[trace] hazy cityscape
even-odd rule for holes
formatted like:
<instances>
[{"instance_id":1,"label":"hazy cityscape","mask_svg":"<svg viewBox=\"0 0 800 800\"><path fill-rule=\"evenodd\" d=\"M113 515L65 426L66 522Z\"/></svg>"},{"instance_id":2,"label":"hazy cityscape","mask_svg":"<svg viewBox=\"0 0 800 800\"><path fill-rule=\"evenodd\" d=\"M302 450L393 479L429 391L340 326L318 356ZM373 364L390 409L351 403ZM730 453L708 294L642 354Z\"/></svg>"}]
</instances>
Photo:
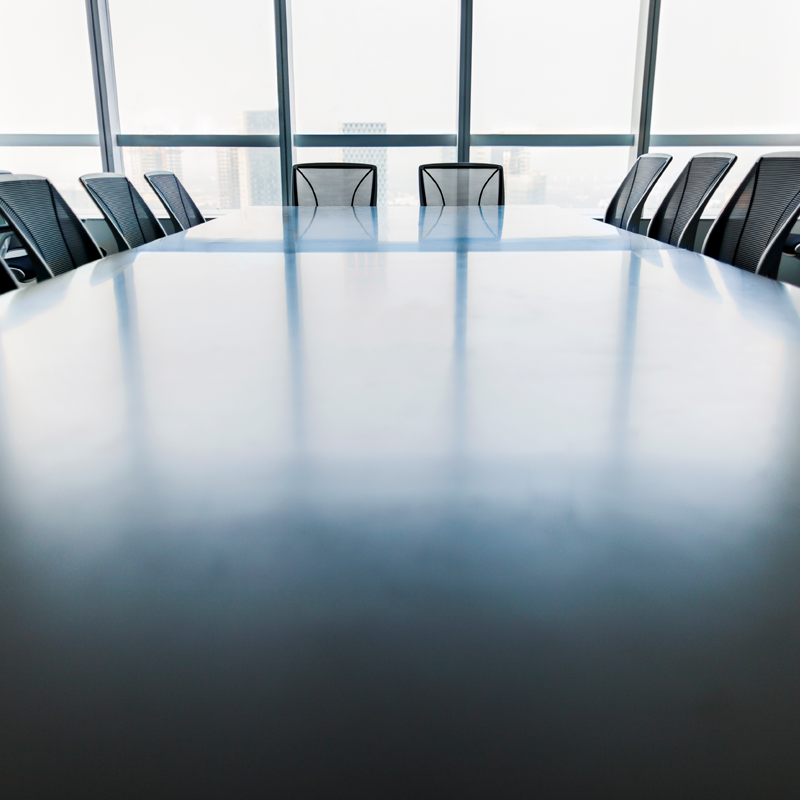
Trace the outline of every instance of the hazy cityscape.
<instances>
[{"instance_id":1,"label":"hazy cityscape","mask_svg":"<svg viewBox=\"0 0 800 800\"><path fill-rule=\"evenodd\" d=\"M126 170L140 193L158 210L158 201L142 176L146 171L163 169L175 172L190 190L203 210L216 213L250 206L279 205L281 196L279 159L276 148L125 148ZM591 156L593 169L575 169L573 155L577 155L576 149L545 152L540 147L472 147L471 160L504 165L507 204L556 204L568 207L589 208L602 207L609 199L627 166L627 148L595 148ZM298 162L319 160L375 164L378 168L377 205L415 205L419 202L416 167L421 163L454 161L456 154L453 147L419 148L346 147L342 148L302 148L297 150ZM243 111L237 127L241 134L275 134L278 128L277 109ZM338 131L347 134L387 134L387 122L342 122Z\"/></svg>"}]
</instances>

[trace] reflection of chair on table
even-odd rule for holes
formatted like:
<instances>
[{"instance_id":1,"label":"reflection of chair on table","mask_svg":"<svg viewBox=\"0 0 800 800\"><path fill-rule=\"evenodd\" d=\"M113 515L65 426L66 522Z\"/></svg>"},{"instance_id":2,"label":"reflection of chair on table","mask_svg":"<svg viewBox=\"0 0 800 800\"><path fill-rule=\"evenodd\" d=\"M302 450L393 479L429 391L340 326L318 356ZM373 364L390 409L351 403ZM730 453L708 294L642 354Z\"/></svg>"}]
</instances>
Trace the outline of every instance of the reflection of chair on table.
<instances>
[{"instance_id":1,"label":"reflection of chair on table","mask_svg":"<svg viewBox=\"0 0 800 800\"><path fill-rule=\"evenodd\" d=\"M502 236L504 206L485 206L449 207L447 213L443 205L438 206L424 206L420 208L419 227L419 241L430 240L450 240L454 238L476 240L500 240Z\"/></svg>"},{"instance_id":2,"label":"reflection of chair on table","mask_svg":"<svg viewBox=\"0 0 800 800\"><path fill-rule=\"evenodd\" d=\"M375 242L377 238L377 209L369 206L354 206L336 209L334 219L328 214L318 217L317 212L318 206L299 206L294 209L293 234L296 241L332 241Z\"/></svg>"}]
</instances>

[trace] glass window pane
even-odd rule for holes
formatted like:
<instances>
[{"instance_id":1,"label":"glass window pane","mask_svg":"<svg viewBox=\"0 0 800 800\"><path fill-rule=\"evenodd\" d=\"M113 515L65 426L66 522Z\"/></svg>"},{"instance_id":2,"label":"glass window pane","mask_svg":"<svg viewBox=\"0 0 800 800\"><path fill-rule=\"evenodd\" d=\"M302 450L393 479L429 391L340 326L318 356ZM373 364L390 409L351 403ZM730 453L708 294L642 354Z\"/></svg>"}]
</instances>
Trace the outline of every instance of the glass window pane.
<instances>
[{"instance_id":1,"label":"glass window pane","mask_svg":"<svg viewBox=\"0 0 800 800\"><path fill-rule=\"evenodd\" d=\"M378 190L377 205L419 205L419 194L418 169L421 164L449 162L455 161L456 155L455 148L445 147L397 147L393 148L297 148L297 163L330 162L345 162L374 164L378 169Z\"/></svg>"},{"instance_id":2,"label":"glass window pane","mask_svg":"<svg viewBox=\"0 0 800 800\"><path fill-rule=\"evenodd\" d=\"M125 173L136 187L156 215L162 218L167 216L164 208L143 177L146 171L165 169L176 174L204 215L213 216L246 206L279 205L281 201L279 149L271 148L123 148Z\"/></svg>"},{"instance_id":3,"label":"glass window pane","mask_svg":"<svg viewBox=\"0 0 800 800\"><path fill-rule=\"evenodd\" d=\"M293 0L292 11L296 130L303 133L376 132L400 133L419 132L455 132L457 123L459 11L459 0L340 0Z\"/></svg>"},{"instance_id":4,"label":"glass window pane","mask_svg":"<svg viewBox=\"0 0 800 800\"><path fill-rule=\"evenodd\" d=\"M652 132L665 134L766 133L797 133L800 129L800 104L792 87L792 76L796 74L796 48L781 36L781 31L794 32L800 29L800 4L793 0L766 0L756 3L695 2L691 0L671 0L662 4L655 81Z\"/></svg>"},{"instance_id":5,"label":"glass window pane","mask_svg":"<svg viewBox=\"0 0 800 800\"><path fill-rule=\"evenodd\" d=\"M496 147L471 147L471 160L504 165L505 204L549 204L586 211L601 216L627 171L630 149L626 147L593 147L589 148L567 147L561 148L496 146Z\"/></svg>"},{"instance_id":6,"label":"glass window pane","mask_svg":"<svg viewBox=\"0 0 800 800\"><path fill-rule=\"evenodd\" d=\"M2 87L2 113L0 117L0 133L69 133L92 134L97 132L97 123L85 0L26 0L22 2L4 2L0 17L4 34L1 45L4 68Z\"/></svg>"},{"instance_id":7,"label":"glass window pane","mask_svg":"<svg viewBox=\"0 0 800 800\"><path fill-rule=\"evenodd\" d=\"M101 217L101 214L79 182L79 176L102 171L100 147L0 147L0 169L20 174L29 174L45 176L51 181L73 210L80 217Z\"/></svg>"},{"instance_id":8,"label":"glass window pane","mask_svg":"<svg viewBox=\"0 0 800 800\"><path fill-rule=\"evenodd\" d=\"M223 5L195 0L110 0L121 124L124 133L173 133L196 134L277 133L277 99L273 4L268 0L227 0Z\"/></svg>"},{"instance_id":9,"label":"glass window pane","mask_svg":"<svg viewBox=\"0 0 800 800\"><path fill-rule=\"evenodd\" d=\"M565 0L559 3L532 3L527 0L474 0L472 132L479 133L627 133L630 129L640 0Z\"/></svg>"}]
</instances>

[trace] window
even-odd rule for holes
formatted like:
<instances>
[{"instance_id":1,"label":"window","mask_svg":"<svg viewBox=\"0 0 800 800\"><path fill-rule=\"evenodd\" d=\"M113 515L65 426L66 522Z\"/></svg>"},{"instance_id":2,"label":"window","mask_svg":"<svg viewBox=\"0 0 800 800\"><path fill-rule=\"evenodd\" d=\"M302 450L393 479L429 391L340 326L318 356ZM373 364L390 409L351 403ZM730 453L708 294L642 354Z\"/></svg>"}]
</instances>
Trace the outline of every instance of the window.
<instances>
[{"instance_id":1,"label":"window","mask_svg":"<svg viewBox=\"0 0 800 800\"><path fill-rule=\"evenodd\" d=\"M504 165L507 204L549 203L600 215L629 168L632 113L643 100L634 94L637 53L643 54L642 0L564 0L558 4L522 0L472 0L471 159ZM142 177L146 171L166 168L179 176L204 213L212 216L239 208L281 203L281 157L277 146L279 129L274 0L227 0L223 7L208 0L97 0L109 6L123 161L120 165L160 217L165 211ZM462 0L290 0L293 89L286 98L296 133L291 159L374 163L379 168L378 205L418 204L418 165L456 159ZM706 217L717 213L758 155L799 145L800 107L786 87L793 75L792 46L776 46L775 30L795 30L800 24L800 4L791 0L772 0L731 10L721 1L664 0L660 9L650 150L673 153L674 161L651 195L644 214L649 217L687 160L696 152L733 151L741 157L705 211ZM86 0L30 0L4 8L4 58L15 70L4 87L4 112L0 126L0 169L48 176L80 214L98 216L77 178L101 168ZM31 58L31 40L42 56Z\"/></svg>"},{"instance_id":2,"label":"window","mask_svg":"<svg viewBox=\"0 0 800 800\"><path fill-rule=\"evenodd\" d=\"M478 133L625 133L630 130L640 1L636 0L567 0L557 3L533 3L526 0L474 0L472 131Z\"/></svg>"},{"instance_id":3,"label":"window","mask_svg":"<svg viewBox=\"0 0 800 800\"><path fill-rule=\"evenodd\" d=\"M671 0L662 4L655 80L652 132L664 134L800 133L800 105L791 91L796 70L796 48L786 45L779 31L797 31L800 26L800 5L794 0L765 0L760 3L731 5L720 1L699 3L688 0Z\"/></svg>"},{"instance_id":4,"label":"window","mask_svg":"<svg viewBox=\"0 0 800 800\"><path fill-rule=\"evenodd\" d=\"M204 215L212 216L248 206L279 205L281 201L279 157L278 148L231 148L129 147L123 149L125 173L157 216L165 217L165 209L144 178L144 173L155 170L167 170L176 174Z\"/></svg>"},{"instance_id":5,"label":"window","mask_svg":"<svg viewBox=\"0 0 800 800\"><path fill-rule=\"evenodd\" d=\"M273 9L270 0L228 0L222 5L191 0L109 0L112 25L121 128L124 133L153 134L212 134L277 133L277 99Z\"/></svg>"},{"instance_id":6,"label":"window","mask_svg":"<svg viewBox=\"0 0 800 800\"><path fill-rule=\"evenodd\" d=\"M97 134L97 124L86 10L84 0L26 0L26 2L4 3L2 11L3 40L2 55L5 71L2 89L3 112L0 116L0 133L39 134Z\"/></svg>"},{"instance_id":7,"label":"window","mask_svg":"<svg viewBox=\"0 0 800 800\"><path fill-rule=\"evenodd\" d=\"M292 17L296 122L298 133L453 133L457 126L459 19L460 3L456 0L405 0L401 4L391 0L292 0Z\"/></svg>"},{"instance_id":8,"label":"window","mask_svg":"<svg viewBox=\"0 0 800 800\"><path fill-rule=\"evenodd\" d=\"M595 212L601 216L628 169L629 147L572 147L554 148L502 146L471 147L471 160L483 162L502 164L504 168L505 200L507 205L526 204L549 204Z\"/></svg>"}]
</instances>

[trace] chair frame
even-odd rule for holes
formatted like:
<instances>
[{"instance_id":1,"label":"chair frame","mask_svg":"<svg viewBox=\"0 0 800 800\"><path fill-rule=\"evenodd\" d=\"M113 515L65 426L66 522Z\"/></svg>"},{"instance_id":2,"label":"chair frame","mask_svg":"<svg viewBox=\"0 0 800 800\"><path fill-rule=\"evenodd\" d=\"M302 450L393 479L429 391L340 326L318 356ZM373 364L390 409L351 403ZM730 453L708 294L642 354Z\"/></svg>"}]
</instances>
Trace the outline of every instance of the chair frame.
<instances>
[{"instance_id":1,"label":"chair frame","mask_svg":"<svg viewBox=\"0 0 800 800\"><path fill-rule=\"evenodd\" d=\"M420 201L421 207L427 207L428 203L423 180L423 173L432 168L442 169L482 169L493 168L494 172L488 177L481 190L477 206L481 206L480 200L487 185L494 176L499 173L500 183L497 206L505 206L504 179L503 165L475 162L446 162L444 163L432 163L420 165L418 173ZM442 199L442 207L447 205L441 188L433 176L428 172L428 176L436 185Z\"/></svg>"},{"instance_id":2,"label":"chair frame","mask_svg":"<svg viewBox=\"0 0 800 800\"><path fill-rule=\"evenodd\" d=\"M160 189L150 178L162 175L168 175L174 177L182 187L182 184L175 173L165 170L154 170L144 174L144 177L148 184L157 196L164 207L171 221L178 231L187 230L178 219L174 213L169 203ZM192 202L199 213L199 209L192 199ZM200 214L202 221L208 221Z\"/></svg>"},{"instance_id":3,"label":"chair frame","mask_svg":"<svg viewBox=\"0 0 800 800\"><path fill-rule=\"evenodd\" d=\"M45 281L56 276L46 262L38 247L12 219L3 214L15 235L26 251L33 265L37 282ZM94 250L95 258L91 258L87 263L104 258L103 253L85 226L66 202L59 194L67 210L80 230L85 245L89 251ZM34 175L10 174L0 175L0 182L26 180L44 181L48 186L51 198L58 193L52 183L46 177ZM0 214L2 211L3 200L0 197Z\"/></svg>"},{"instance_id":4,"label":"chair frame","mask_svg":"<svg viewBox=\"0 0 800 800\"><path fill-rule=\"evenodd\" d=\"M136 191L129 179L120 173L92 173L81 176L79 179L84 188L100 210L112 233L120 251L124 251L134 249L135 245L131 245L126 239L124 234L103 200L86 181L98 178L113 178L125 180L129 188ZM163 234L156 239L165 238L167 235L157 218L153 215L157 228Z\"/></svg>"},{"instance_id":5,"label":"chair frame","mask_svg":"<svg viewBox=\"0 0 800 800\"><path fill-rule=\"evenodd\" d=\"M292 206L299 207L297 192L297 176L299 172L310 188L315 199L315 206L319 207L317 196L312 184L302 172L303 168L328 169L366 169L371 171L373 178L372 189L369 206L373 207L377 205L377 195L378 171L375 165L345 162L316 162L310 163L294 164L292 170ZM350 207L354 207L355 196L360 186L367 177L366 173L358 183L351 199Z\"/></svg>"}]
</instances>

